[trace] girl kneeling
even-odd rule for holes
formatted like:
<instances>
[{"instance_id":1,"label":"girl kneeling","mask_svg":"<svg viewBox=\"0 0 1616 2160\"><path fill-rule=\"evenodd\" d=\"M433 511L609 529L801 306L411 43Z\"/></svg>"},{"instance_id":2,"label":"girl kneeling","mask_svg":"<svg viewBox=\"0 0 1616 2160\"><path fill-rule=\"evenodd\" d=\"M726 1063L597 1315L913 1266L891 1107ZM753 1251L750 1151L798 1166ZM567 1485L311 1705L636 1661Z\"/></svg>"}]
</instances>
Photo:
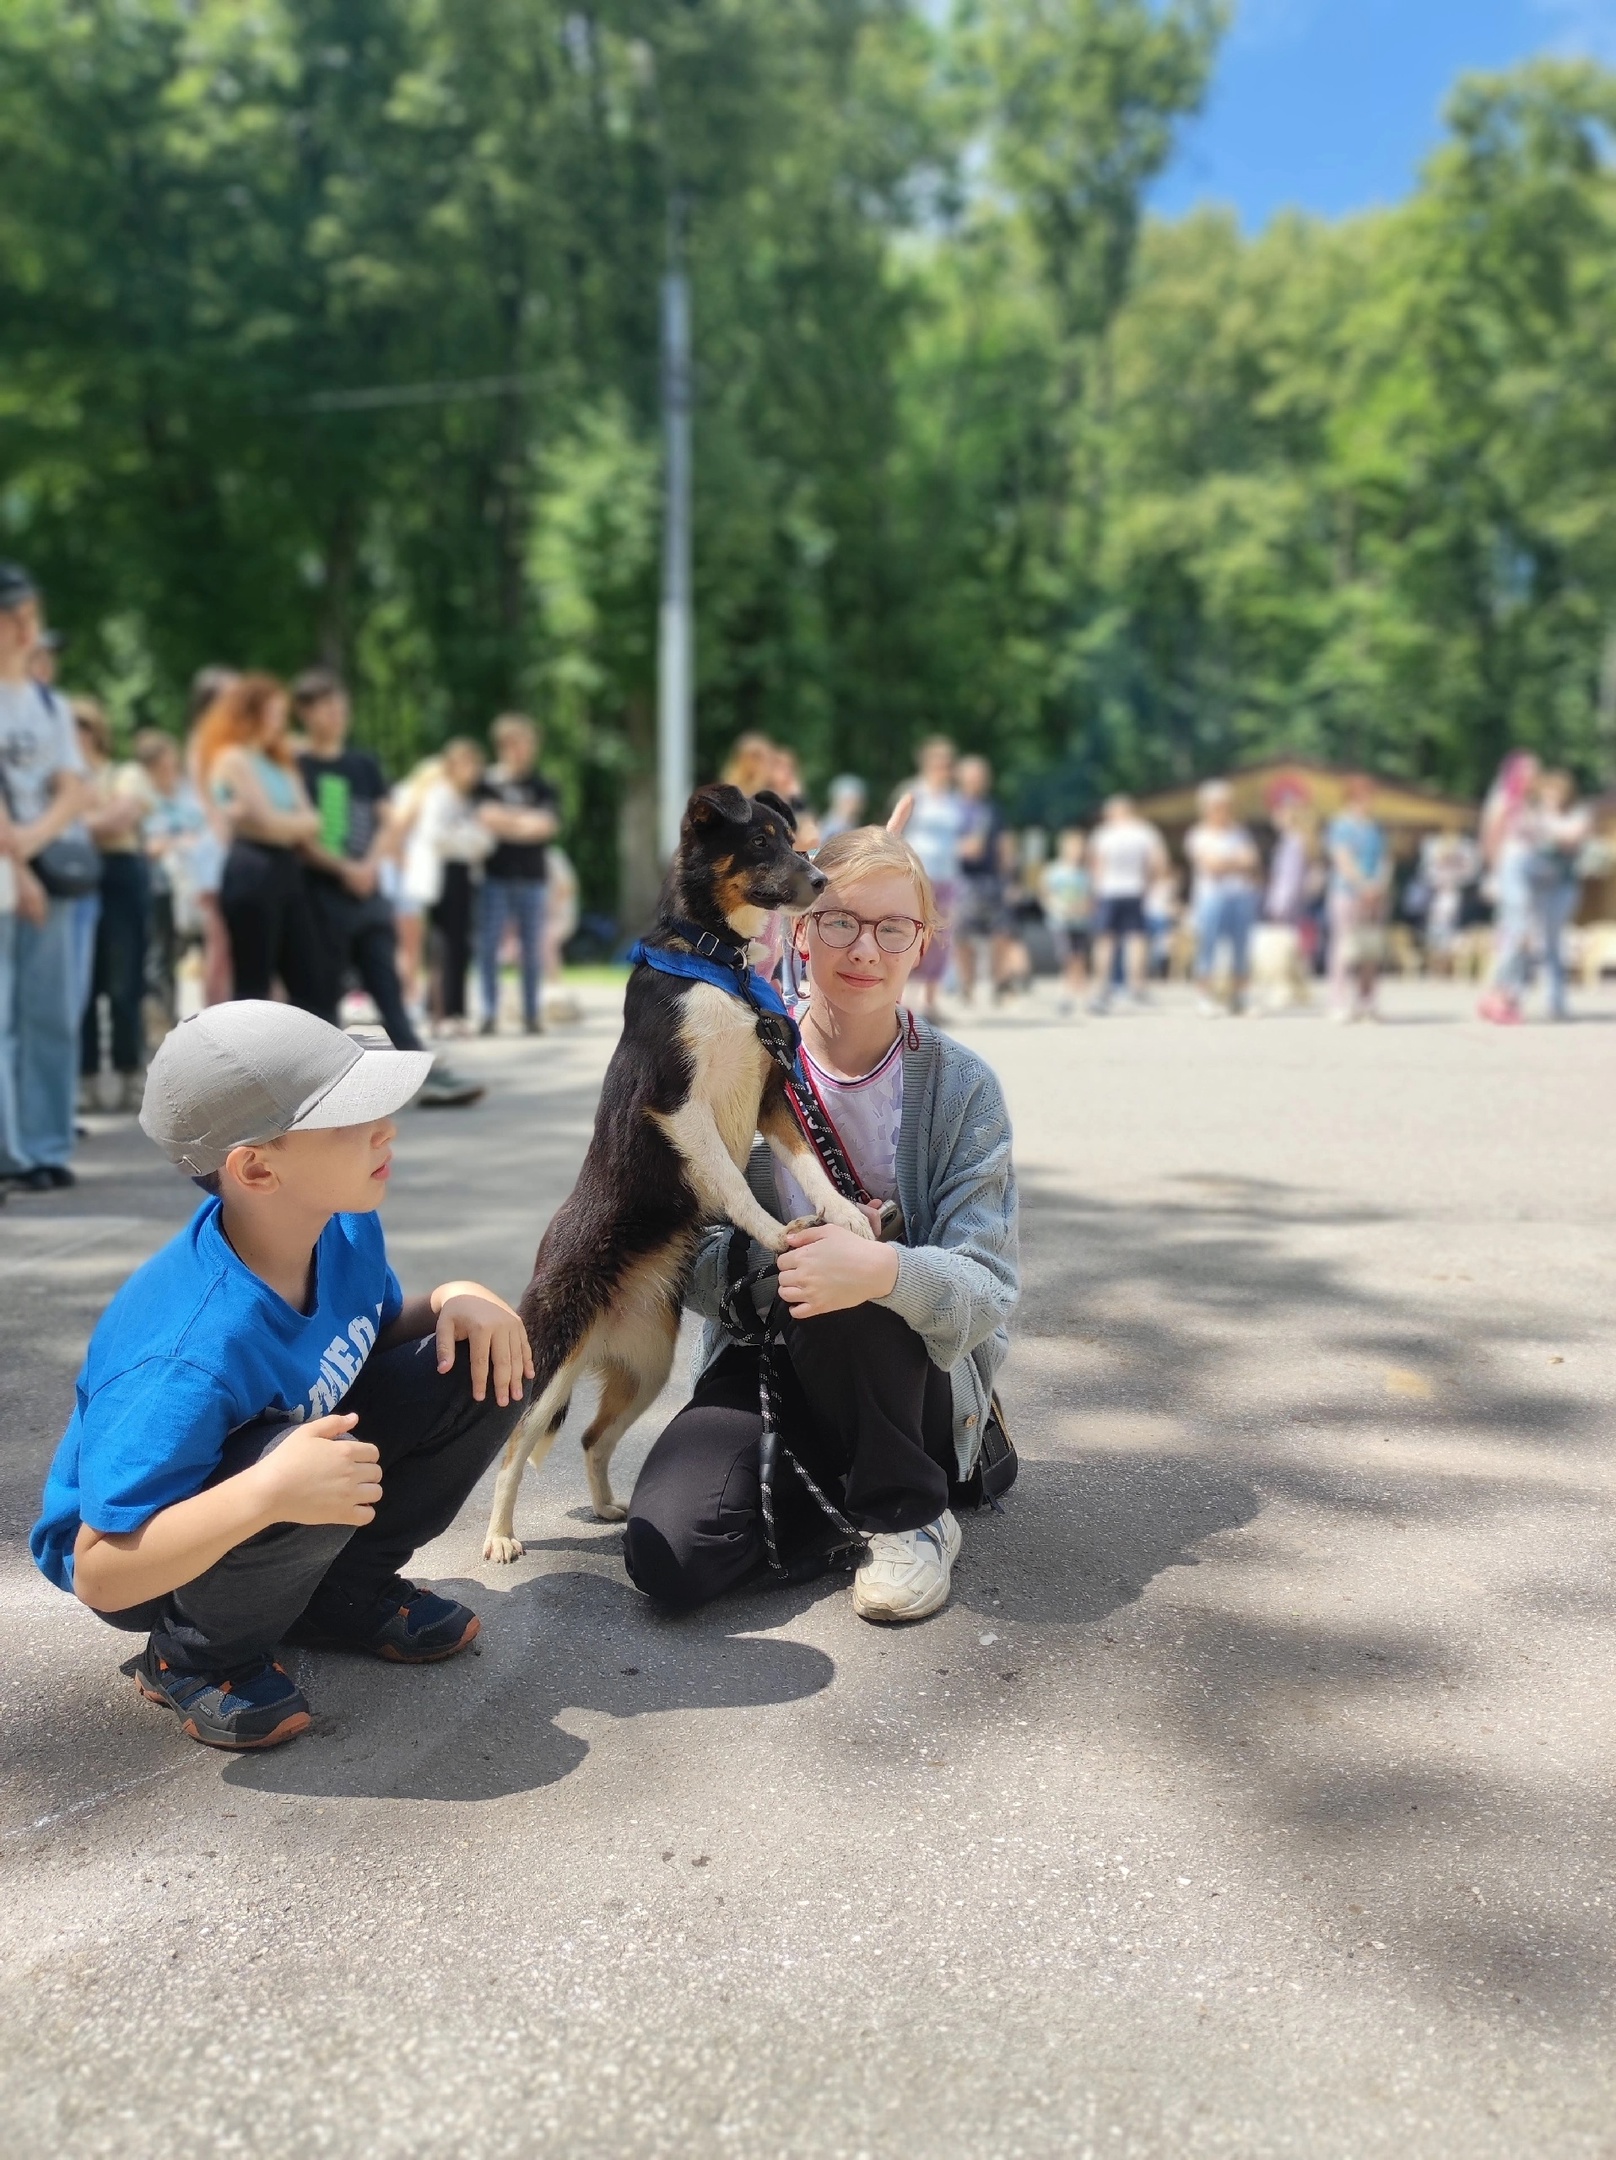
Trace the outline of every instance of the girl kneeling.
<instances>
[{"instance_id":1,"label":"girl kneeling","mask_svg":"<svg viewBox=\"0 0 1616 2160\"><path fill-rule=\"evenodd\" d=\"M872 1243L834 1225L797 1230L779 1264L779 1294L788 1311L783 1344L772 1353L781 1454L773 1490L781 1566L800 1579L837 1537L789 1461L788 1449L869 1542L853 1582L855 1610L872 1621L923 1619L945 1604L961 1536L948 1500L974 1472L1018 1289L1015 1187L1008 1116L997 1079L981 1058L904 1009L899 1000L940 921L932 886L912 848L890 832L869 826L835 836L815 858L831 882L792 934L811 987L800 1017L804 1071L866 1192L902 1211L894 1242ZM723 1594L764 1563L759 1470L759 1348L733 1340L721 1323L733 1232L718 1225L701 1248L687 1302L707 1319L694 1397L652 1446L630 1501L624 1552L631 1579L658 1602L688 1609ZM802 1192L759 1142L747 1173L761 1204L784 1223L811 1212ZM769 1257L754 1245L747 1266L762 1267Z\"/></svg>"}]
</instances>

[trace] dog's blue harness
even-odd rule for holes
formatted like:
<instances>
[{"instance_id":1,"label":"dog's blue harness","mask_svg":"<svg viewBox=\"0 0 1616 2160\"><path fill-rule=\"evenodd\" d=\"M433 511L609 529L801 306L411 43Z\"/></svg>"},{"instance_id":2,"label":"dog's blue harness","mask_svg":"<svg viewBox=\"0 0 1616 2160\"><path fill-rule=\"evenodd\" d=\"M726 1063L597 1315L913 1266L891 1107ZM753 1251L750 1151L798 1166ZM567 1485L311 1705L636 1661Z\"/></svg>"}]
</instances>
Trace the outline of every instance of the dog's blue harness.
<instances>
[{"instance_id":1,"label":"dog's blue harness","mask_svg":"<svg viewBox=\"0 0 1616 2160\"><path fill-rule=\"evenodd\" d=\"M773 1061L794 1077L799 1075L800 1032L781 996L772 983L749 966L745 946L696 925L668 918L662 926L694 949L688 952L638 940L627 955L631 965L645 965L660 973L709 983L748 1004L755 1013L757 1035Z\"/></svg>"}]
</instances>

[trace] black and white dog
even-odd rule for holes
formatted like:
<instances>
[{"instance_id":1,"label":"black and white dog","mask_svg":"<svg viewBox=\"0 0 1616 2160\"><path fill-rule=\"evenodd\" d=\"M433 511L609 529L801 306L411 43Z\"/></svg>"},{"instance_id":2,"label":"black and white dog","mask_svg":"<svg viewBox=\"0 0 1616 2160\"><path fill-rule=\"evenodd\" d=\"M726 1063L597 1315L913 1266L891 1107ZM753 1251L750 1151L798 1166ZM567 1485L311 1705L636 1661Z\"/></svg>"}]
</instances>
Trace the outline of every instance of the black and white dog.
<instances>
[{"instance_id":1,"label":"black and white dog","mask_svg":"<svg viewBox=\"0 0 1616 2160\"><path fill-rule=\"evenodd\" d=\"M743 1174L755 1135L760 1132L827 1220L872 1236L864 1212L840 1194L804 1137L783 1095L783 1073L760 1038L755 1009L720 984L670 975L641 962L629 977L622 1036L608 1068L591 1141L576 1186L545 1231L520 1309L534 1354L533 1407L506 1445L483 1555L504 1562L521 1556L513 1512L525 1464L547 1455L578 1383L593 1373L601 1381L598 1408L582 1436L592 1504L601 1519L622 1520L627 1510L612 1497L608 1463L619 1438L662 1389L670 1369L689 1272L705 1226L726 1219L775 1253L784 1250L786 1230L760 1207ZM824 887L826 878L794 849L794 816L781 798L717 784L697 790L687 807L651 944L678 954L696 949L690 931L737 951L776 911L803 912Z\"/></svg>"}]
</instances>

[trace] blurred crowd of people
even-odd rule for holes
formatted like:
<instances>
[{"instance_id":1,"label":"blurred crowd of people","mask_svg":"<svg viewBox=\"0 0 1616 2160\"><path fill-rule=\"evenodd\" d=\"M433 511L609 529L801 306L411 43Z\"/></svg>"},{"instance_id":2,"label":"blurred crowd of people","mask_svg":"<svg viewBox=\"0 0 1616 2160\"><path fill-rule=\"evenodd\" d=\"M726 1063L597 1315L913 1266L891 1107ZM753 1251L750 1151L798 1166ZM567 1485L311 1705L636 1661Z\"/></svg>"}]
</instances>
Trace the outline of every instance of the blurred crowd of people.
<instances>
[{"instance_id":1,"label":"blurred crowd of people","mask_svg":"<svg viewBox=\"0 0 1616 2160\"><path fill-rule=\"evenodd\" d=\"M1508 758L1484 807L1477 837L1438 829L1411 846L1376 820L1374 780L1348 777L1338 811L1322 819L1294 781L1269 792L1263 831L1240 822L1231 783L1213 779L1197 790L1196 815L1175 858L1164 835L1125 794L1109 798L1092 828L1014 829L995 800L991 765L937 736L919 746L914 776L898 792L911 800L905 832L930 874L946 924L912 979L933 1014L944 991L969 1006L983 990L998 1002L1026 993L1039 963L1058 973L1058 1011L1104 1014L1150 1001L1154 981L1182 973L1197 987L1199 1009L1211 1018L1253 1009L1271 1009L1306 1002L1313 979L1325 978L1329 1017L1345 1023L1378 1017L1377 986L1391 959L1411 953L1431 974L1453 973L1479 931L1492 960L1480 1016L1499 1025L1519 1021L1530 981L1542 975L1549 1019L1567 1017L1566 943L1584 877L1605 864L1587 805L1577 804L1573 780L1521 752ZM867 815L866 785L851 773L833 781L824 819L813 818L790 754L755 735L742 740L725 776L750 787L770 785L794 803L805 846Z\"/></svg>"},{"instance_id":2,"label":"blurred crowd of people","mask_svg":"<svg viewBox=\"0 0 1616 2160\"><path fill-rule=\"evenodd\" d=\"M559 799L540 768L541 732L525 715L503 714L490 727L490 747L457 737L393 789L373 754L349 744L349 696L335 672L315 667L287 686L272 675L211 666L194 679L184 740L154 728L138 732L120 759L106 713L93 698L65 696L55 683L59 642L46 630L38 588L19 565L0 564L0 1178L38 1193L70 1186L77 1119L90 1110L139 1109L150 1040L194 1005L276 994L337 1023L350 993L364 992L396 1048L421 1049L423 1035L469 1033L468 979L476 976L478 1032L497 1032L507 956L515 958L520 1028L544 1031L544 985L576 920L576 881L558 843ZM438 1057L420 1099L427 1106L461 1107L484 1092Z\"/></svg>"},{"instance_id":3,"label":"blurred crowd of people","mask_svg":"<svg viewBox=\"0 0 1616 2160\"><path fill-rule=\"evenodd\" d=\"M103 708L55 686L59 648L27 571L0 563L0 1178L42 1192L71 1185L77 1113L139 1104L152 1034L198 1004L277 993L332 1021L362 991L396 1047L500 1027L503 983L515 974L517 1026L542 1033L545 984L578 920L578 883L558 841L559 799L540 767L541 730L523 714L496 718L487 745L458 736L392 787L372 753L350 744L348 692L335 672L315 667L287 686L270 674L208 667L195 677L184 738L142 729L120 758ZM922 1005L1024 995L1040 965L1057 971L1059 1010L1105 1014L1149 999L1155 979L1187 974L1209 1016L1260 1006L1304 1002L1312 977L1325 975L1332 1018L1374 1019L1379 976L1400 933L1433 972L1453 972L1481 925L1491 959L1480 1014L1500 1026L1520 1021L1532 979L1541 974L1550 1019L1567 1015L1566 935L1598 843L1571 780L1523 751L1504 761L1476 833L1430 832L1414 857L1376 822L1372 780L1349 779L1339 811L1321 823L1299 787L1276 787L1260 834L1239 820L1229 783L1207 782L1176 862L1164 836L1124 794L1111 797L1091 829L1015 830L996 800L991 765L939 736L923 742L904 788L907 833L933 883L945 925L913 977ZM769 789L792 807L806 850L871 814L865 782L843 773L816 816L793 752L754 732L737 740L721 777L751 795ZM438 1057L421 1100L451 1108L483 1093ZM778 939L775 962L789 976L793 957Z\"/></svg>"}]
</instances>

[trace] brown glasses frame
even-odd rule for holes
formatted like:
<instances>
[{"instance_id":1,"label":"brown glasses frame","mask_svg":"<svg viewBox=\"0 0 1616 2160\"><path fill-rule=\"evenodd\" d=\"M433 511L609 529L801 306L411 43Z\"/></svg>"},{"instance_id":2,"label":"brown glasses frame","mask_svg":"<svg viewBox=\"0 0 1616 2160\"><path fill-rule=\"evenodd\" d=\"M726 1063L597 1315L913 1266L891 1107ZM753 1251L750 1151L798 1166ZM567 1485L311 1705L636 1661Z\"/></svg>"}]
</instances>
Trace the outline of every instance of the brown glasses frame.
<instances>
[{"instance_id":1,"label":"brown glasses frame","mask_svg":"<svg viewBox=\"0 0 1616 2160\"><path fill-rule=\"evenodd\" d=\"M867 926L875 934L883 921L908 922L915 933L906 946L892 951L880 945L878 935L875 939L879 950L891 957L896 957L913 949L916 942L925 935L926 925L920 919L893 914L877 918L864 918L855 915L851 909L839 908L811 910L806 919L816 925L828 914L845 916L857 922L860 931ZM857 935L847 946L836 946L825 940L830 950L849 950L858 940Z\"/></svg>"}]
</instances>

